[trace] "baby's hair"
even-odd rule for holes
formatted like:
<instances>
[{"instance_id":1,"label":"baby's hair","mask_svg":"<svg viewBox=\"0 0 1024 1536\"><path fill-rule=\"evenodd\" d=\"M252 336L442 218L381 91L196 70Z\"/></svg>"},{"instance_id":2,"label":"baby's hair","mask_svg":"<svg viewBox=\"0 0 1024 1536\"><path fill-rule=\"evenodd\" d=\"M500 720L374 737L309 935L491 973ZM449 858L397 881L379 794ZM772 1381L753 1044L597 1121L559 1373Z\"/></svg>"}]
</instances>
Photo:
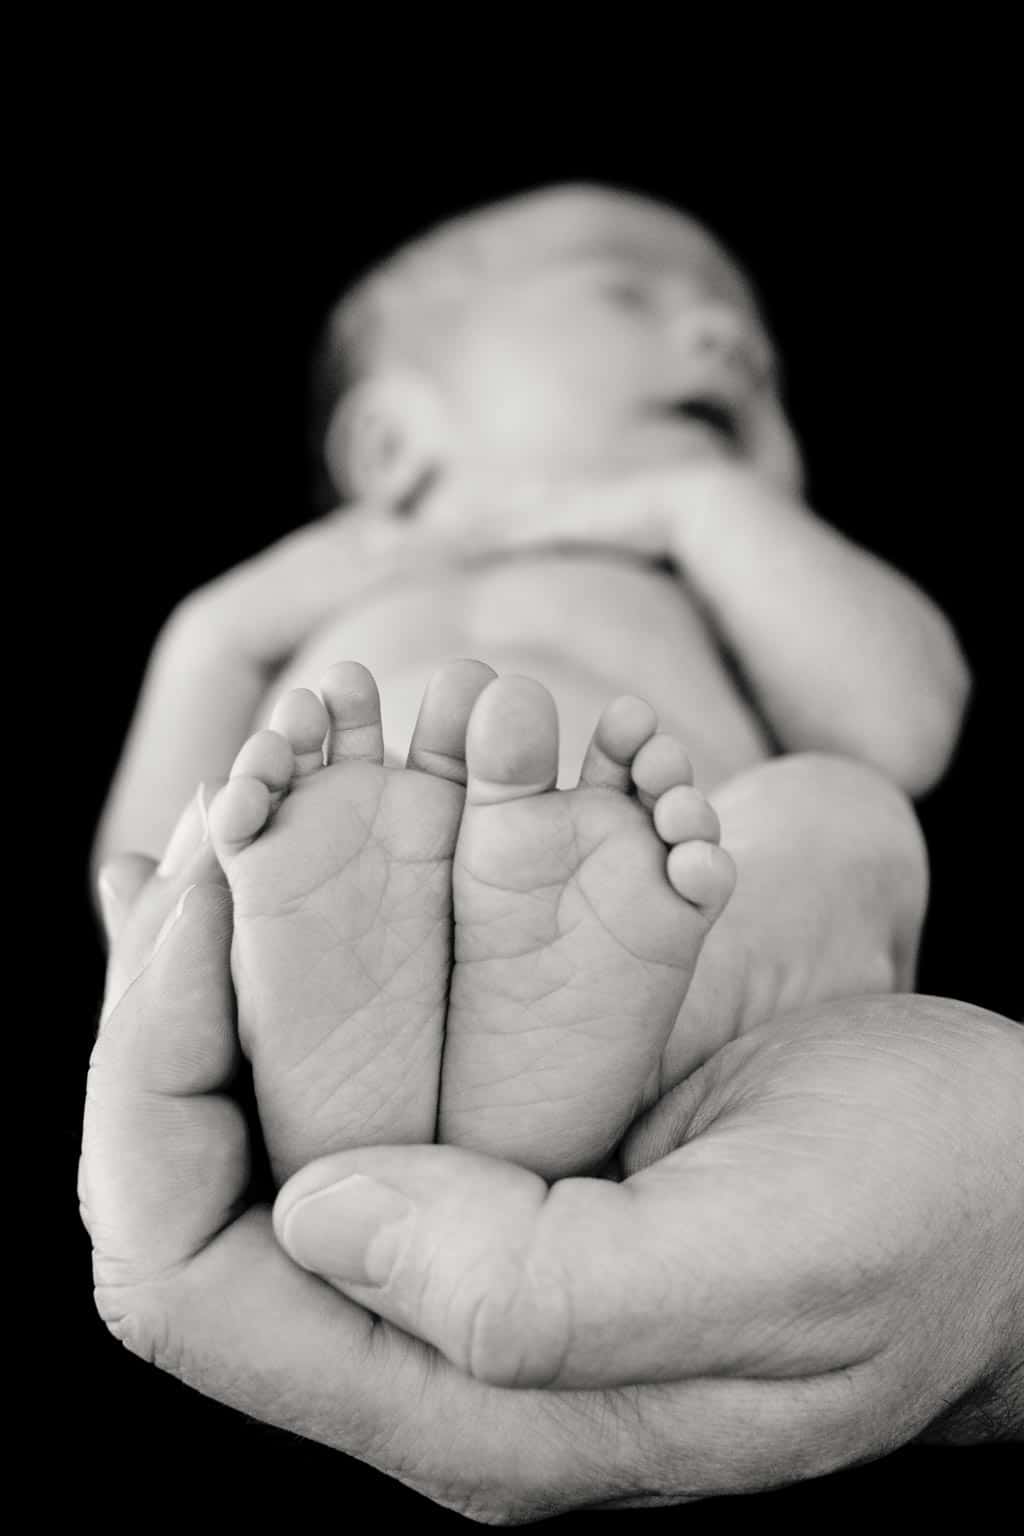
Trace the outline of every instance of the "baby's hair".
<instances>
[{"instance_id":1,"label":"baby's hair","mask_svg":"<svg viewBox=\"0 0 1024 1536\"><path fill-rule=\"evenodd\" d=\"M704 275L712 288L757 313L757 304L752 288L732 257L708 231L680 210L642 194L610 186L583 183L547 187L472 209L418 234L363 274L341 297L330 314L313 360L311 399L312 444L320 471L317 501L323 511L338 500L323 466L322 449L328 425L337 403L380 366L393 363L435 368L445 339L465 309L477 281L501 270L512 270L525 259L523 237L533 216L549 211L567 235L584 232L605 216L626 206L649 221L671 222L689 242L688 258L695 271Z\"/></svg>"}]
</instances>

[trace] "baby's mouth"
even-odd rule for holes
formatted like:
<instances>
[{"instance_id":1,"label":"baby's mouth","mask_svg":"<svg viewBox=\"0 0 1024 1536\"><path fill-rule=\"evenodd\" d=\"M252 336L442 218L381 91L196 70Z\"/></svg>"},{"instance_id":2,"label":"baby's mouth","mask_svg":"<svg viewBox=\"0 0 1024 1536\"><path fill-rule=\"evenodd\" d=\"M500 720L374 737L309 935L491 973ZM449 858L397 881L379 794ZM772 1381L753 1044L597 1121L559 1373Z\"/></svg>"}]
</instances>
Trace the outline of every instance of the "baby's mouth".
<instances>
[{"instance_id":1,"label":"baby's mouth","mask_svg":"<svg viewBox=\"0 0 1024 1536\"><path fill-rule=\"evenodd\" d=\"M718 397L702 395L671 402L662 408L662 412L671 419L695 423L709 429L734 452L742 448L742 433L737 411L730 404Z\"/></svg>"}]
</instances>

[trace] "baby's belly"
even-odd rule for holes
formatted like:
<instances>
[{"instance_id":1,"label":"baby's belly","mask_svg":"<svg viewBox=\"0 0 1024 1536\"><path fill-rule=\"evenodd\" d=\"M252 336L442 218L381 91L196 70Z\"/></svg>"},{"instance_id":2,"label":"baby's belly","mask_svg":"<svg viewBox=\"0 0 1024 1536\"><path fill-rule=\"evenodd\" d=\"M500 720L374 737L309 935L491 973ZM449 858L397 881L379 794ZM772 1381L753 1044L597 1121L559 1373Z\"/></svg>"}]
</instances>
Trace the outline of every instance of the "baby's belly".
<instances>
[{"instance_id":1,"label":"baby's belly","mask_svg":"<svg viewBox=\"0 0 1024 1536\"><path fill-rule=\"evenodd\" d=\"M706 790L770 754L767 735L738 691L699 612L677 579L645 566L598 556L544 554L396 588L324 628L278 680L273 695L290 686L316 687L320 675L337 660L354 659L371 668L380 688L386 749L393 760L404 760L426 682L442 661L474 656L503 673L525 673L545 684L556 699L560 726L560 784L574 784L591 734L603 706L618 693L638 693L656 707L662 728L680 736L690 753L698 783Z\"/></svg>"}]
</instances>

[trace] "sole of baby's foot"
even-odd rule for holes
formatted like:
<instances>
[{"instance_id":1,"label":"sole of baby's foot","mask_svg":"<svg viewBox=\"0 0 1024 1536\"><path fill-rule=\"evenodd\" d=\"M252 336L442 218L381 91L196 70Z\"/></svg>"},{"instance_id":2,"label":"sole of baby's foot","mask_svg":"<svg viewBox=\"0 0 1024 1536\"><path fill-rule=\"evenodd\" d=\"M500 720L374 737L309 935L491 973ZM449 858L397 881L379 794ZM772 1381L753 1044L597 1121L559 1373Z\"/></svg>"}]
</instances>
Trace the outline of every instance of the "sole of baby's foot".
<instances>
[{"instance_id":1,"label":"sole of baby's foot","mask_svg":"<svg viewBox=\"0 0 1024 1536\"><path fill-rule=\"evenodd\" d=\"M370 672L347 661L329 670L316 693L302 689L284 695L271 718L271 728L250 737L210 810L210 835L232 891L234 912L232 964L242 1045L251 1062L261 1123L275 1178L281 1181L313 1158L352 1146L434 1140L443 1032L451 965L451 863L464 796L466 726L474 700L495 673L478 662L453 662L436 673L425 693L406 768L384 767L379 695Z\"/></svg>"},{"instance_id":2,"label":"sole of baby's foot","mask_svg":"<svg viewBox=\"0 0 1024 1536\"><path fill-rule=\"evenodd\" d=\"M530 678L504 677L488 685L475 704L467 732L467 790L454 863L455 959L444 1056L438 1139L524 1164L549 1180L599 1170L634 1118L682 1005L705 937L730 896L736 876L731 858L719 847L715 812L693 785L687 754L672 737L658 733L655 712L640 699L621 697L606 708L596 728L576 790L557 791L558 733L555 704L545 689Z\"/></svg>"}]
</instances>

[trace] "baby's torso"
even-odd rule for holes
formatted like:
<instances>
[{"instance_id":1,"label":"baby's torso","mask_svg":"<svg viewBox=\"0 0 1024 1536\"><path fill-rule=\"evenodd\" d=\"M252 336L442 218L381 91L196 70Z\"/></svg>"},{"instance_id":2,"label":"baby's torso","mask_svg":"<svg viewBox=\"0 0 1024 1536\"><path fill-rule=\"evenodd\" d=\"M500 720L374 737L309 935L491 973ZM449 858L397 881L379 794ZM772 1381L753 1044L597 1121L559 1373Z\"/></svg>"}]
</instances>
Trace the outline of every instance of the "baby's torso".
<instances>
[{"instance_id":1,"label":"baby's torso","mask_svg":"<svg viewBox=\"0 0 1024 1536\"><path fill-rule=\"evenodd\" d=\"M373 671L381 692L386 749L395 760L404 759L425 683L441 661L470 656L487 662L500 673L527 673L545 684L554 696L559 712L561 739L560 784L574 783L590 736L602 706L618 693L638 693L656 708L663 728L680 736L692 758L698 783L707 789L771 754L769 738L737 688L698 608L678 578L638 562L602 554L542 552L400 583L359 603L322 629L276 681L273 696L289 686L315 687L321 674L336 660L356 659Z\"/></svg>"}]
</instances>

